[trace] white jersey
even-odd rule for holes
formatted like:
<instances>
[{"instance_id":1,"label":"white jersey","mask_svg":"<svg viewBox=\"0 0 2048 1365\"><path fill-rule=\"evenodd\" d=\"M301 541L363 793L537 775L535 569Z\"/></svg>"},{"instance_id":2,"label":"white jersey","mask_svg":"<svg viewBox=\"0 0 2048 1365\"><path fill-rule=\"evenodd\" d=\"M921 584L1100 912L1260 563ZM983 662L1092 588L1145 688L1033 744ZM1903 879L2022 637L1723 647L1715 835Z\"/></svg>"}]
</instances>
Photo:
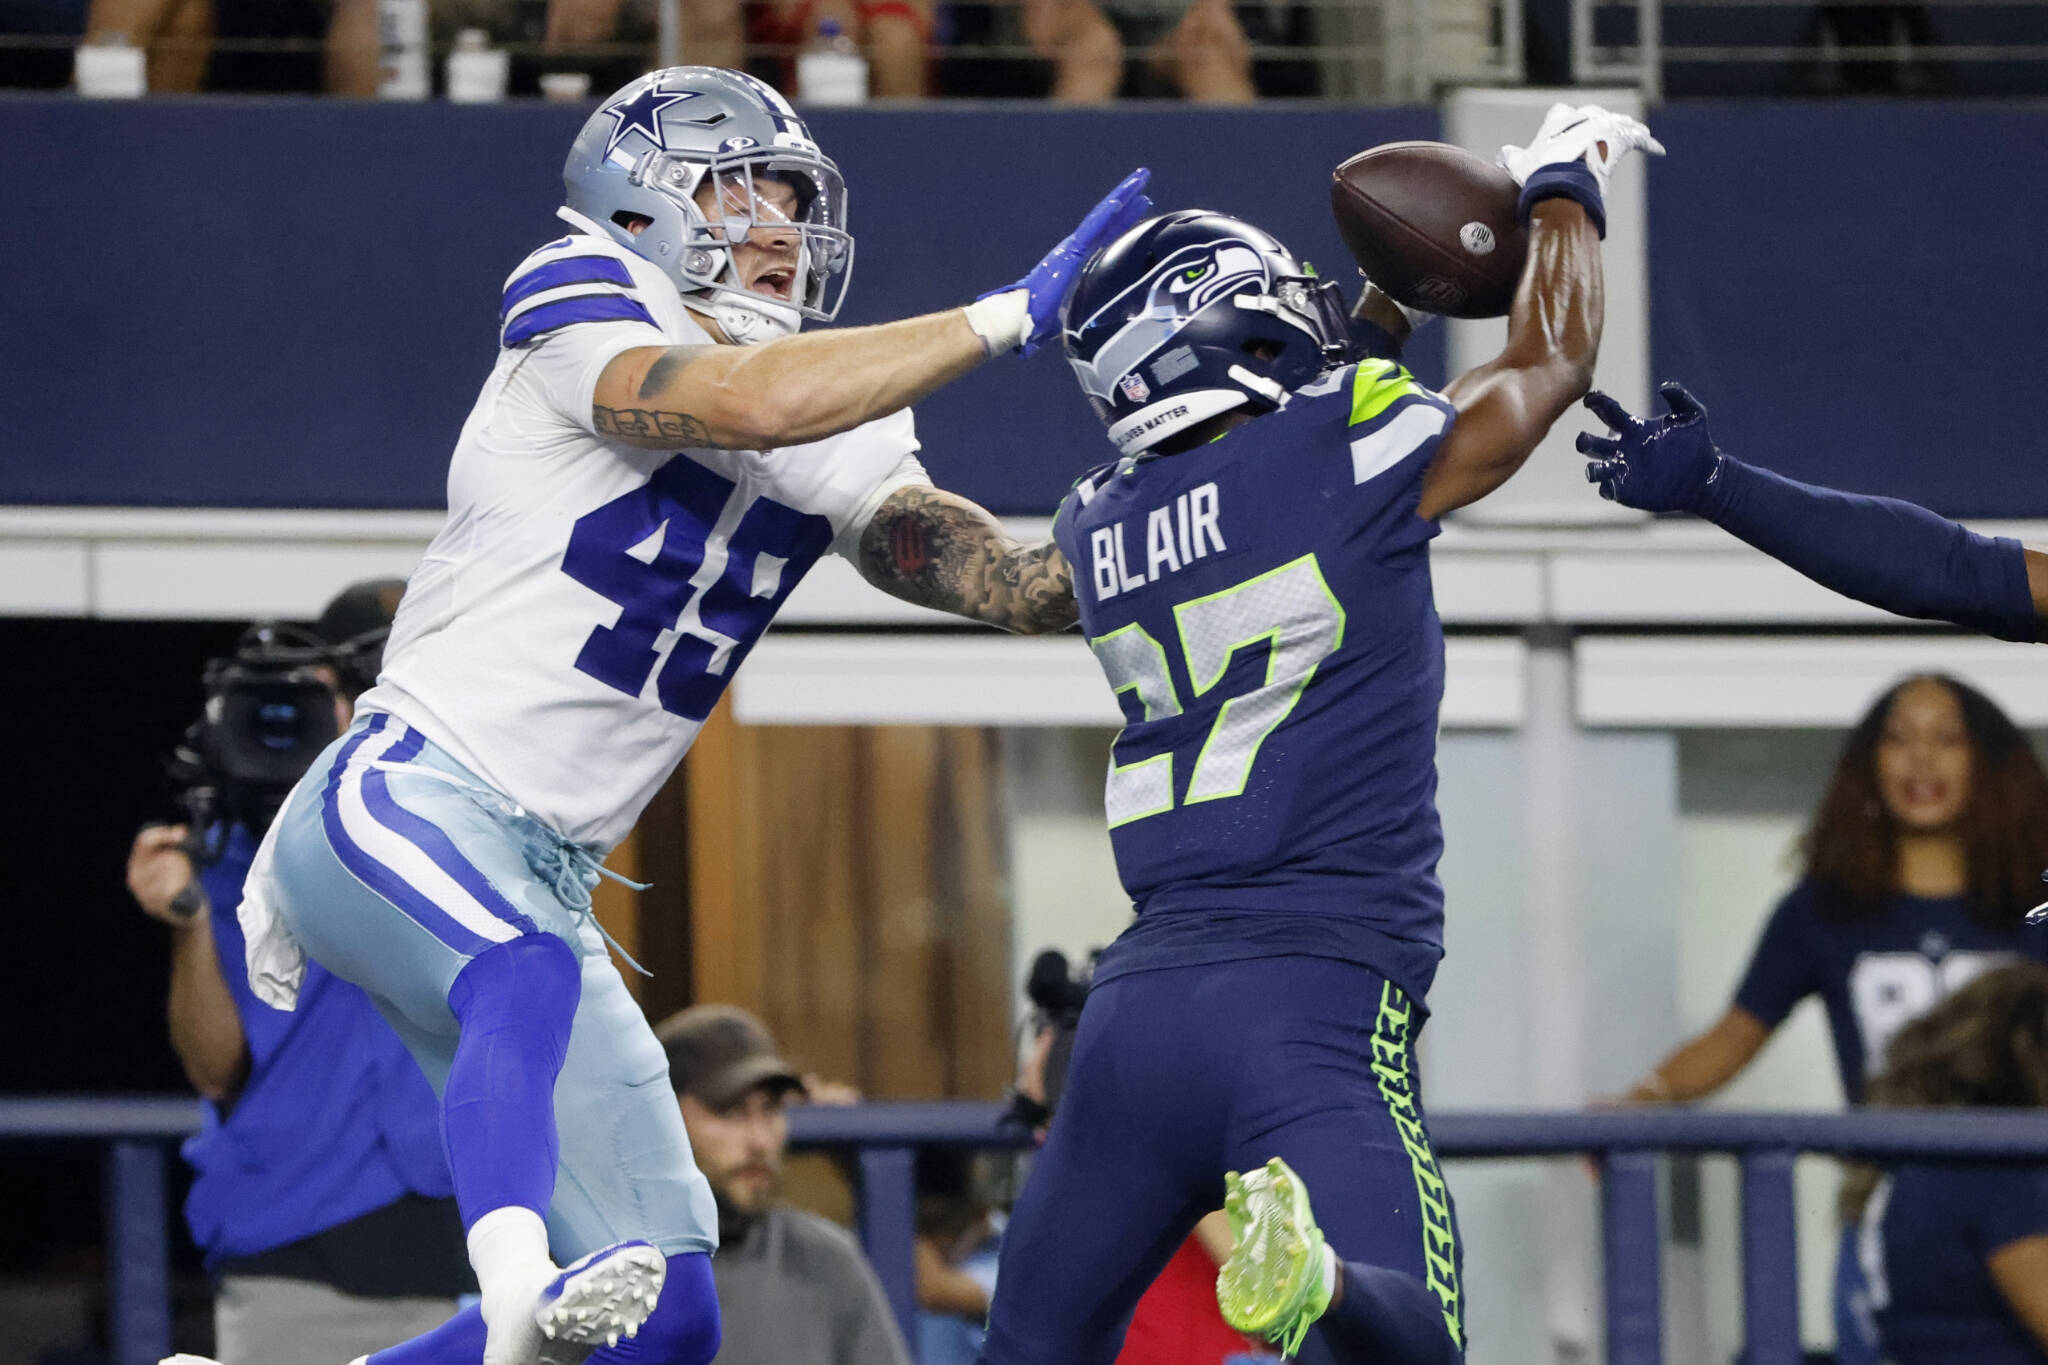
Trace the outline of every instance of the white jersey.
<instances>
[{"instance_id":1,"label":"white jersey","mask_svg":"<svg viewBox=\"0 0 2048 1365\"><path fill-rule=\"evenodd\" d=\"M851 555L875 508L899 487L928 483L907 409L827 440L768 451L644 451L608 440L593 429L593 390L606 363L628 348L711 342L659 269L603 236L572 235L531 254L506 282L499 360L462 430L448 477L449 517L413 576L396 617L378 683L359 704L396 715L565 837L609 847L621 839L679 761L746 654L806 570L828 549Z\"/></svg>"}]
</instances>

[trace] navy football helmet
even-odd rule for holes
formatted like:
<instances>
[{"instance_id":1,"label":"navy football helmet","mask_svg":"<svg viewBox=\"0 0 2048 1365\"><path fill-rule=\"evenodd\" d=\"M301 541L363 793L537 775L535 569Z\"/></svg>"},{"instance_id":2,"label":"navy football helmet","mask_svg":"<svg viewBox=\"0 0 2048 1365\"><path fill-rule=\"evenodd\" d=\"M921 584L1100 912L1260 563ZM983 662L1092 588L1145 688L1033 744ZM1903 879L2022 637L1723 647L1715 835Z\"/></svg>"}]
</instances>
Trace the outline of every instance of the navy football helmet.
<instances>
[{"instance_id":1,"label":"navy football helmet","mask_svg":"<svg viewBox=\"0 0 2048 1365\"><path fill-rule=\"evenodd\" d=\"M1083 388L1121 453L1140 454L1185 429L1237 408L1266 413L1285 405L1292 392L1347 357L1350 335L1339 289L1313 276L1280 242L1254 226L1219 213L1187 209L1141 223L1087 262L1060 315L1066 354Z\"/></svg>"},{"instance_id":2,"label":"navy football helmet","mask_svg":"<svg viewBox=\"0 0 2048 1365\"><path fill-rule=\"evenodd\" d=\"M617 91L588 118L571 148L563 171L567 204L560 214L574 226L609 237L660 267L675 282L688 306L713 316L731 339L745 344L796 332L804 319L831 321L839 308L852 267L853 239L846 227L846 189L837 167L819 148L797 111L773 88L743 72L685 65L650 72ZM789 303L772 300L744 288L732 259L732 246L763 226L794 232L801 246ZM781 181L796 190L793 215L772 206L755 188L765 177ZM695 197L708 178L716 185L717 218L709 218ZM625 227L623 214L647 220L646 229L637 234Z\"/></svg>"}]
</instances>

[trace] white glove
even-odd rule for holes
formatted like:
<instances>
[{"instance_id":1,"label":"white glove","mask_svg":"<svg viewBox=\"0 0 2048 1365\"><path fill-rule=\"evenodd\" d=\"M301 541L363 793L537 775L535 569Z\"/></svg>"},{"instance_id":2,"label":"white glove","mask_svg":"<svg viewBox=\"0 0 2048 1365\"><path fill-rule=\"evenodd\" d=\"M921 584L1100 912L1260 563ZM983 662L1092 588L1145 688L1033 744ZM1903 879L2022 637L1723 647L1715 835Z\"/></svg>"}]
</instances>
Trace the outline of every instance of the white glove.
<instances>
[{"instance_id":1,"label":"white glove","mask_svg":"<svg viewBox=\"0 0 2048 1365\"><path fill-rule=\"evenodd\" d=\"M1612 169L1628 151L1640 148L1649 154L1664 155L1665 149L1639 120L1591 105L1576 108L1559 102L1550 108L1529 147L1504 146L1497 161L1520 184L1525 184L1531 175L1543 167L1585 160L1604 199Z\"/></svg>"}]
</instances>

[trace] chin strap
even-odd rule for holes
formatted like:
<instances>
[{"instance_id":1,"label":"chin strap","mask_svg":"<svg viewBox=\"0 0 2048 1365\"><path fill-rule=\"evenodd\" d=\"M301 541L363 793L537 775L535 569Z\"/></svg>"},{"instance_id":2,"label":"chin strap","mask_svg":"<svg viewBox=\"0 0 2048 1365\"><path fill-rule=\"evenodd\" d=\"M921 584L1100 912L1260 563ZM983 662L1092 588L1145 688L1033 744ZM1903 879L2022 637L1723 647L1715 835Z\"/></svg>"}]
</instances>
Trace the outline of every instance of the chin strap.
<instances>
[{"instance_id":1,"label":"chin strap","mask_svg":"<svg viewBox=\"0 0 2048 1365\"><path fill-rule=\"evenodd\" d=\"M761 344L796 334L801 327L801 317L792 309L757 308L731 299L728 294L683 294L686 307L715 321L728 340L741 346Z\"/></svg>"},{"instance_id":2,"label":"chin strap","mask_svg":"<svg viewBox=\"0 0 2048 1365\"><path fill-rule=\"evenodd\" d=\"M1240 365L1231 365L1226 373L1228 378L1253 393L1262 396L1278 408L1286 406L1291 396L1288 390L1275 380L1259 375Z\"/></svg>"}]
</instances>

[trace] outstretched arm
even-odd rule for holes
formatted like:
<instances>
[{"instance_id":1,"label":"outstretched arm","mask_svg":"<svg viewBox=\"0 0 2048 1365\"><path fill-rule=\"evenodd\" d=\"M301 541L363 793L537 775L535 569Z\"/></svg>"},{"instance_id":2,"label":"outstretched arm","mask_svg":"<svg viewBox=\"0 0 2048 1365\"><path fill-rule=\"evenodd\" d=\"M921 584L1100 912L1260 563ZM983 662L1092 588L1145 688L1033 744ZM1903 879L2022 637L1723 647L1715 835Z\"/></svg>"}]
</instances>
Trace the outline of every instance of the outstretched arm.
<instances>
[{"instance_id":1,"label":"outstretched arm","mask_svg":"<svg viewBox=\"0 0 2048 1365\"><path fill-rule=\"evenodd\" d=\"M1053 541L1026 545L1009 534L995 517L974 503L943 490L921 485L903 488L889 497L872 517L860 540L858 567L869 583L901 599L1027 634L1049 633L1070 627L1078 618L1069 564Z\"/></svg>"},{"instance_id":2,"label":"outstretched arm","mask_svg":"<svg viewBox=\"0 0 2048 1365\"><path fill-rule=\"evenodd\" d=\"M2007 538L1986 538L1914 504L1800 483L1727 456L1714 445L1705 407L1676 383L1661 386L1670 414L1643 421L1603 394L1590 395L1586 404L1617 434L1611 439L1582 434L1578 448L1595 459L1586 472L1604 497L1641 510L1694 512L1833 591L1904 616L1945 621L2003 639L2028 642L2048 637L2048 555Z\"/></svg>"},{"instance_id":3,"label":"outstretched arm","mask_svg":"<svg viewBox=\"0 0 2048 1365\"><path fill-rule=\"evenodd\" d=\"M1614 166L1632 149L1661 154L1662 148L1639 121L1592 106L1553 105L1529 148L1503 148L1502 164L1522 187L1518 211L1531 230L1528 258L1510 313L1507 345L1499 357L1456 378L1444 391L1459 413L1425 477L1417 513L1431 521L1490 493L1518 470L1556 419L1589 389L1605 312L1599 241L1605 230L1604 193Z\"/></svg>"},{"instance_id":4,"label":"outstretched arm","mask_svg":"<svg viewBox=\"0 0 2048 1365\"><path fill-rule=\"evenodd\" d=\"M1016 350L1028 355L1057 329L1057 311L1074 276L1092 253L1149 213L1151 203L1142 192L1150 173L1141 169L1127 178L1024 278L963 308L879 326L788 337L756 346L710 345L629 348L604 367L593 394L593 426L600 435L647 449L707 448L764 449L822 439L901 409L965 374L992 356Z\"/></svg>"},{"instance_id":5,"label":"outstretched arm","mask_svg":"<svg viewBox=\"0 0 2048 1365\"><path fill-rule=\"evenodd\" d=\"M1768 1040L1772 1029L1740 1005L1732 1005L1711 1028L1691 1039L1670 1054L1628 1092L1627 1100L1638 1103L1689 1102L1714 1094L1747 1066Z\"/></svg>"},{"instance_id":6,"label":"outstretched arm","mask_svg":"<svg viewBox=\"0 0 2048 1365\"><path fill-rule=\"evenodd\" d=\"M971 326L966 308L883 325L796 336L757 346L715 345L639 347L622 352L605 366L593 393L593 421L598 434L649 449L703 448L764 449L820 439L913 404L980 365L995 352Z\"/></svg>"},{"instance_id":7,"label":"outstretched arm","mask_svg":"<svg viewBox=\"0 0 2048 1365\"><path fill-rule=\"evenodd\" d=\"M1537 205L1532 215L1529 259L1510 314L1508 344L1499 357L1456 378L1444 391L1459 413L1425 476L1418 514L1431 521L1485 496L1517 472L1552 424L1589 389L1605 311L1599 235L1584 208L1568 199L1550 199Z\"/></svg>"}]
</instances>

